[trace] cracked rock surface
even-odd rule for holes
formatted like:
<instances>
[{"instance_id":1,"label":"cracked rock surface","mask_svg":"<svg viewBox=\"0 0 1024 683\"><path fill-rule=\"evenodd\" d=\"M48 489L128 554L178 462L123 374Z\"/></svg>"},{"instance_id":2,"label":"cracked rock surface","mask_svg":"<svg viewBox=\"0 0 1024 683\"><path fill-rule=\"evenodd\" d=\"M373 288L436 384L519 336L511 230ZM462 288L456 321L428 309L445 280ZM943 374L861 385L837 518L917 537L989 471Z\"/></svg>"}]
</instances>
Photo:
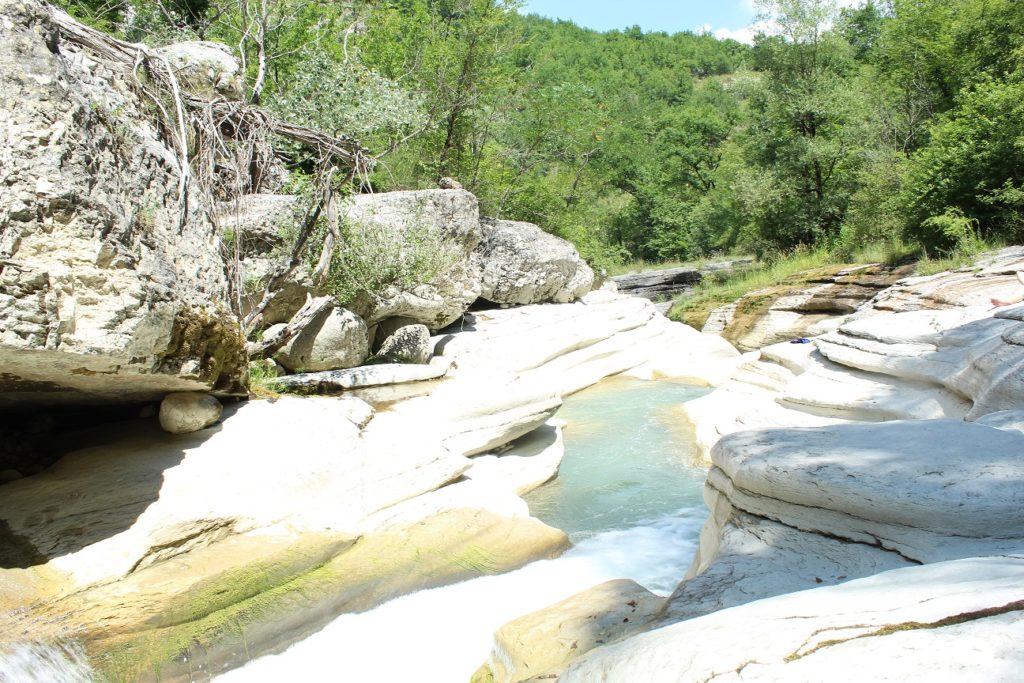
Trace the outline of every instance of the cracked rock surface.
<instances>
[{"instance_id":1,"label":"cracked rock surface","mask_svg":"<svg viewBox=\"0 0 1024 683\"><path fill-rule=\"evenodd\" d=\"M558 680L562 683L592 683L596 681L646 681L652 683L688 681L780 681L951 680L1018 681L1024 658L1019 642L1024 633L1024 604L1020 590L1024 577L1024 557L1017 555L966 559L894 570L840 585L792 593L743 605L653 631L594 651L571 664Z\"/></svg>"},{"instance_id":2,"label":"cracked rock surface","mask_svg":"<svg viewBox=\"0 0 1024 683\"><path fill-rule=\"evenodd\" d=\"M237 392L246 369L236 320L227 311L227 278L219 252L220 240L197 192L190 193L184 225L179 226L179 160L160 135L130 86L131 76L59 41L45 3L0 1L0 197L0 407L55 403L151 400L171 391Z\"/></svg>"}]
</instances>

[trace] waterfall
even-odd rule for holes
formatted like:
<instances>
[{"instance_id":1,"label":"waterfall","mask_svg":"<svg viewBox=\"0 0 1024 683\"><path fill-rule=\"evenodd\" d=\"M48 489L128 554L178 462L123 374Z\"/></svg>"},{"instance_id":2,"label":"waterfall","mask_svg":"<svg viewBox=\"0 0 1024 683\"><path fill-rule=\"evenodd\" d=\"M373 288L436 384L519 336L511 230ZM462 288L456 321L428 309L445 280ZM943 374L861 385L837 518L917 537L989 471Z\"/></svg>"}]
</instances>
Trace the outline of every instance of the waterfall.
<instances>
[{"instance_id":1,"label":"waterfall","mask_svg":"<svg viewBox=\"0 0 1024 683\"><path fill-rule=\"evenodd\" d=\"M700 389L671 384L617 381L569 398L559 415L567 418L566 453L558 479L527 498L534 515L567 531L577 544L558 559L536 562L516 571L403 596L362 614L343 614L322 630L280 654L261 658L217 678L218 683L274 683L285 680L409 681L413 683L452 683L467 680L491 653L494 632L513 618L546 607L607 580L629 578L658 594L668 595L688 569L707 510L700 502L705 470L692 465L694 448L690 438L671 427L675 418L667 409L704 392Z\"/></svg>"},{"instance_id":2,"label":"waterfall","mask_svg":"<svg viewBox=\"0 0 1024 683\"><path fill-rule=\"evenodd\" d=\"M22 643L5 650L0 650L0 683L94 683L98 678L88 662L81 648L71 643L52 644L34 643Z\"/></svg>"}]
</instances>

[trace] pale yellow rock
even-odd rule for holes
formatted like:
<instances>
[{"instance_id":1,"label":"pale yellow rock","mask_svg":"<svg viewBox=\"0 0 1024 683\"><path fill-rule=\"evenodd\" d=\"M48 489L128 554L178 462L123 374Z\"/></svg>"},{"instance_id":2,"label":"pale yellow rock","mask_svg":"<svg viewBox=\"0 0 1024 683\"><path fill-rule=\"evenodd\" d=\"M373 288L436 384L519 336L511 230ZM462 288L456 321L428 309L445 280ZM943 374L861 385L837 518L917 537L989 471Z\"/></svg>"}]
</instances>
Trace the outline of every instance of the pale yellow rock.
<instances>
[{"instance_id":1,"label":"pale yellow rock","mask_svg":"<svg viewBox=\"0 0 1024 683\"><path fill-rule=\"evenodd\" d=\"M516 683L538 676L554 676L577 658L594 649L642 631L655 618L665 601L630 580L616 580L604 583L542 610L521 617L501 627L495 635L495 644L488 661L473 680L485 680L488 669L494 683Z\"/></svg>"}]
</instances>

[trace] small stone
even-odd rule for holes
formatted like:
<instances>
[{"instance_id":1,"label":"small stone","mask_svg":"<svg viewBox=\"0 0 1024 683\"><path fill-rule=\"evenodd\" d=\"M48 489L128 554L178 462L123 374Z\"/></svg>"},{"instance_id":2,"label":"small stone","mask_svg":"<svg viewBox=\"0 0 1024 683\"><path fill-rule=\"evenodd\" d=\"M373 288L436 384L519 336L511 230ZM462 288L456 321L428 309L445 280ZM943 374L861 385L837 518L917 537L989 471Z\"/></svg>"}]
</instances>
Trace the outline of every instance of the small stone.
<instances>
[{"instance_id":1,"label":"small stone","mask_svg":"<svg viewBox=\"0 0 1024 683\"><path fill-rule=\"evenodd\" d=\"M215 423L221 416L223 409L221 403L213 396L201 393L174 393L166 396L160 406L159 419L162 428L166 431L173 434L182 434L194 432L205 428Z\"/></svg>"},{"instance_id":2,"label":"small stone","mask_svg":"<svg viewBox=\"0 0 1024 683\"><path fill-rule=\"evenodd\" d=\"M0 484L4 484L22 479L23 475L19 471L12 469L8 469L0 471Z\"/></svg>"},{"instance_id":3,"label":"small stone","mask_svg":"<svg viewBox=\"0 0 1024 683\"><path fill-rule=\"evenodd\" d=\"M396 363L427 364L433 354L429 331L424 325L415 324L401 327L386 339L381 346L378 357L388 362Z\"/></svg>"}]
</instances>

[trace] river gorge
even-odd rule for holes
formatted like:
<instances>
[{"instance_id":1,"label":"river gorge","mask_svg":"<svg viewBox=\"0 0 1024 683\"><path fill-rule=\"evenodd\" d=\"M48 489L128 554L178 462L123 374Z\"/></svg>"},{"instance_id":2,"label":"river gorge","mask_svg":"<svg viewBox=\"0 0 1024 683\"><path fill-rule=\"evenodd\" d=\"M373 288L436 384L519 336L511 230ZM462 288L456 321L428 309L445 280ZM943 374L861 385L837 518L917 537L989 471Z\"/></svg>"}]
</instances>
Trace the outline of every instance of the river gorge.
<instances>
[{"instance_id":1,"label":"river gorge","mask_svg":"<svg viewBox=\"0 0 1024 683\"><path fill-rule=\"evenodd\" d=\"M40 0L0 0L0 172L0 682L348 680L513 683L559 679L562 683L775 680L1016 680L1024 661L1024 306L1012 303L1024 265L1024 247L978 253L966 266L929 275L869 263L844 264L790 286L755 291L712 312L704 332L667 318L652 301L620 292L567 241L532 224L482 216L479 199L448 177L436 188L336 195L330 180L312 197L287 184L219 195L191 172L185 119L223 144L204 161L226 173L239 131L258 124L358 171L366 156L354 142L284 123L240 99L242 70L228 47L198 40L157 49L112 38ZM178 107L153 106L152 87L172 92ZM216 132L204 126L213 111L224 118Z\"/></svg>"}]
</instances>

